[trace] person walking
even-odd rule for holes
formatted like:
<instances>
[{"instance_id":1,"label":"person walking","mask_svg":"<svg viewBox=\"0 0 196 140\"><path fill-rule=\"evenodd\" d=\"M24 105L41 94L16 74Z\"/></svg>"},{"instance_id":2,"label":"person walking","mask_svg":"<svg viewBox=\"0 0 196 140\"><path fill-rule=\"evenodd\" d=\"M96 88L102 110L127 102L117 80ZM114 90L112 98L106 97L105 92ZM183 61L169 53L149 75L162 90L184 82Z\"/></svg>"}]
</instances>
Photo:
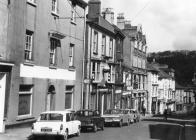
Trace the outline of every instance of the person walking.
<instances>
[{"instance_id":1,"label":"person walking","mask_svg":"<svg viewBox=\"0 0 196 140\"><path fill-rule=\"evenodd\" d=\"M167 113L167 109L165 109L164 112L164 119L167 120L168 114Z\"/></svg>"}]
</instances>

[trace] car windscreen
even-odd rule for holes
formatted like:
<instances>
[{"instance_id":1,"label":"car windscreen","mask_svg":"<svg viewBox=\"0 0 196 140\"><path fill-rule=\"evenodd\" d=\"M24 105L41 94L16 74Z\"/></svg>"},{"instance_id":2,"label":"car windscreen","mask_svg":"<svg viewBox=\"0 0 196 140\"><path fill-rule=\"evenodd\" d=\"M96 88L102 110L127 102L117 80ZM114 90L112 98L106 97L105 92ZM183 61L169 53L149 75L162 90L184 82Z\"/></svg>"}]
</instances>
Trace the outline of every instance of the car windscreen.
<instances>
[{"instance_id":1,"label":"car windscreen","mask_svg":"<svg viewBox=\"0 0 196 140\"><path fill-rule=\"evenodd\" d=\"M120 114L121 112L121 110L107 110L103 113L106 114Z\"/></svg>"},{"instance_id":2,"label":"car windscreen","mask_svg":"<svg viewBox=\"0 0 196 140\"><path fill-rule=\"evenodd\" d=\"M49 113L45 114L41 114L40 117L40 121L63 121L63 115L62 114L52 113Z\"/></svg>"}]
</instances>

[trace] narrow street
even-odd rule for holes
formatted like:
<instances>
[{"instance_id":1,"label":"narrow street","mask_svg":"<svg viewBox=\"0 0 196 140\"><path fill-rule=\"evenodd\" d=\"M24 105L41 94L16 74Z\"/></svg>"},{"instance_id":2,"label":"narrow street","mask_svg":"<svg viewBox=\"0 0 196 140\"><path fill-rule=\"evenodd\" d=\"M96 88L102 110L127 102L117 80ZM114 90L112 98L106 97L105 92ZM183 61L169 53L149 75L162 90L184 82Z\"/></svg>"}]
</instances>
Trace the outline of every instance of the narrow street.
<instances>
[{"instance_id":1,"label":"narrow street","mask_svg":"<svg viewBox=\"0 0 196 140\"><path fill-rule=\"evenodd\" d=\"M181 128L179 125L160 122L154 122L140 121L142 122L131 124L133 125L128 126L124 126L120 128L118 127L105 127L105 130L103 131L99 130L99 131L95 133L93 132L82 132L80 137L73 136L68 139L73 140L131 140L149 140L153 139L162 140L179 140L180 133L182 129ZM42 137L38 137L40 138L36 138L36 140L50 139L52 140L56 138L47 137L45 138Z\"/></svg>"},{"instance_id":2,"label":"narrow street","mask_svg":"<svg viewBox=\"0 0 196 140\"><path fill-rule=\"evenodd\" d=\"M104 131L100 131L94 134L90 133L83 133L82 132L81 137L77 138L78 137L73 137L73 140L116 140L148 140L152 139L169 140L178 140L180 132L180 127L177 125L168 124L164 123L150 122L145 122L141 121L143 122L136 123L129 126L125 126L121 128L117 127L106 127Z\"/></svg>"},{"instance_id":3,"label":"narrow street","mask_svg":"<svg viewBox=\"0 0 196 140\"><path fill-rule=\"evenodd\" d=\"M163 122L163 120L159 120L159 121L153 118L150 118L145 121L141 121L138 123L131 124L130 126L116 127L105 127L104 131L99 130L95 133L90 131L86 132L82 132L80 136L79 137L75 136L73 136L69 137L69 140L195 140L195 134L196 128L194 127L186 126L184 129L181 125L174 123L167 123L172 121L171 118L168 122ZM0 134L0 140L59 140L62 138L56 137L37 137L33 139L31 136L31 127L29 126L23 126L25 127L8 129L5 134Z\"/></svg>"}]
</instances>

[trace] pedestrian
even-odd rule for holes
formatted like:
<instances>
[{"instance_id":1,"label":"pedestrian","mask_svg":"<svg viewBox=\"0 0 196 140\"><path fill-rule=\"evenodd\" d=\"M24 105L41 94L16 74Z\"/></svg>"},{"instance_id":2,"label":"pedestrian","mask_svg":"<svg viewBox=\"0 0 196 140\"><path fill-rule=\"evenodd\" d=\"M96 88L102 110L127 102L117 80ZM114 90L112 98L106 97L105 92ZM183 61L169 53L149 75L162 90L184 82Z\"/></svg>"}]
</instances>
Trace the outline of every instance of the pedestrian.
<instances>
[{"instance_id":1,"label":"pedestrian","mask_svg":"<svg viewBox=\"0 0 196 140\"><path fill-rule=\"evenodd\" d=\"M167 109L165 109L164 112L164 119L167 120L167 116L168 118L167 114L168 115L167 113Z\"/></svg>"},{"instance_id":2,"label":"pedestrian","mask_svg":"<svg viewBox=\"0 0 196 140\"><path fill-rule=\"evenodd\" d=\"M143 114L145 117L146 110L145 106L143 109Z\"/></svg>"}]
</instances>

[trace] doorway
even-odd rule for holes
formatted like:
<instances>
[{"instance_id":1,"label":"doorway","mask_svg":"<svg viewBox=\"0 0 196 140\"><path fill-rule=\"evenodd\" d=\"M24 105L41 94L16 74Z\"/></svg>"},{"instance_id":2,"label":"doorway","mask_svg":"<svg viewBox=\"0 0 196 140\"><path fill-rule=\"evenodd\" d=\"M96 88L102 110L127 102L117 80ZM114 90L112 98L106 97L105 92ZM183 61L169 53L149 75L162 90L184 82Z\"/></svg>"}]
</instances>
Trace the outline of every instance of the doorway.
<instances>
[{"instance_id":1,"label":"doorway","mask_svg":"<svg viewBox=\"0 0 196 140\"><path fill-rule=\"evenodd\" d=\"M52 85L50 85L48 89L47 97L46 106L46 110L48 111L55 110L55 96L56 92L55 91L55 87Z\"/></svg>"},{"instance_id":2,"label":"doorway","mask_svg":"<svg viewBox=\"0 0 196 140\"><path fill-rule=\"evenodd\" d=\"M5 103L5 91L6 87L5 89L6 85L6 74L4 73L0 73L0 104L1 102L0 109L0 133L3 133L5 130L4 121L3 123L4 119L4 115Z\"/></svg>"}]
</instances>

